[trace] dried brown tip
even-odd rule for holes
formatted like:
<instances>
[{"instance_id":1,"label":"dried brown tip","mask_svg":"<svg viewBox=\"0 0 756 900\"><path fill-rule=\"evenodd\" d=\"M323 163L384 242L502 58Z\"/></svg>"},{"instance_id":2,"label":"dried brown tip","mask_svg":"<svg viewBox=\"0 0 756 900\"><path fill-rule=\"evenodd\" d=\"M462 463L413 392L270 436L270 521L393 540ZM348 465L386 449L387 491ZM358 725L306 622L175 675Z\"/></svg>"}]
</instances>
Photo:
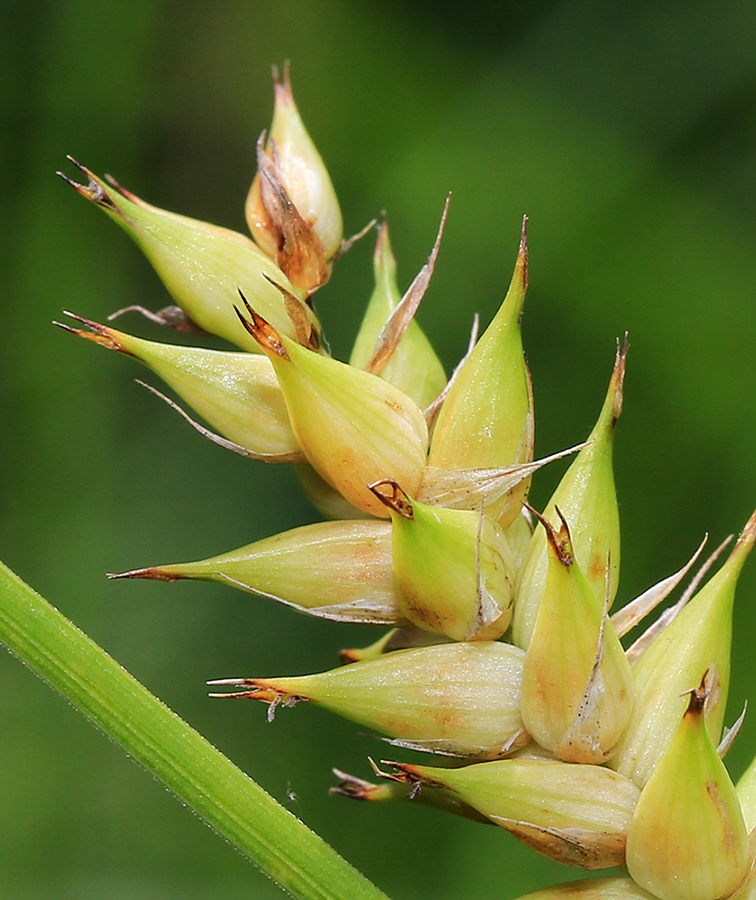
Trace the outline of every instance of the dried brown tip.
<instances>
[{"instance_id":1,"label":"dried brown tip","mask_svg":"<svg viewBox=\"0 0 756 900\"><path fill-rule=\"evenodd\" d=\"M408 795L408 799L414 799L422 786L443 788L442 784L423 774L419 771L421 767L410 764L381 760L381 765L387 765L399 771L396 773L387 773L379 770L373 761L370 760L376 774L384 778L401 783L412 785L413 788Z\"/></svg>"},{"instance_id":2,"label":"dried brown tip","mask_svg":"<svg viewBox=\"0 0 756 900\"><path fill-rule=\"evenodd\" d=\"M283 298L287 314L294 327L296 339L298 343L316 352L320 349L321 345L320 335L309 314L307 305L301 301L293 294L266 274L263 273L263 277L280 292Z\"/></svg>"},{"instance_id":3,"label":"dried brown tip","mask_svg":"<svg viewBox=\"0 0 756 900\"><path fill-rule=\"evenodd\" d=\"M80 194L98 205L117 212L117 207L111 198L101 185L96 179L93 173L84 166L79 163L71 156L67 155L67 159L81 171L88 179L88 185L82 185L67 176L61 171L54 173L60 177Z\"/></svg>"},{"instance_id":4,"label":"dried brown tip","mask_svg":"<svg viewBox=\"0 0 756 900\"><path fill-rule=\"evenodd\" d=\"M171 583L184 578L186 576L158 567L150 567L119 573L107 573L106 576L109 580L130 579L137 579L156 580Z\"/></svg>"},{"instance_id":5,"label":"dried brown tip","mask_svg":"<svg viewBox=\"0 0 756 900\"><path fill-rule=\"evenodd\" d=\"M756 540L756 512L755 510L744 527L736 543L731 552L730 557L735 556L744 546L748 552Z\"/></svg>"},{"instance_id":6,"label":"dried brown tip","mask_svg":"<svg viewBox=\"0 0 756 900\"><path fill-rule=\"evenodd\" d=\"M700 715L703 711L707 700L712 690L713 686L712 681L714 676L710 667L704 674L699 686L684 692L682 696L688 694L690 699L685 715Z\"/></svg>"},{"instance_id":7,"label":"dried brown tip","mask_svg":"<svg viewBox=\"0 0 756 900\"><path fill-rule=\"evenodd\" d=\"M523 288L527 291L528 283L528 258L527 235L527 226L529 219L528 215L523 215L521 230L521 235L518 253L518 262L522 267L523 273L522 277L523 283Z\"/></svg>"},{"instance_id":8,"label":"dried brown tip","mask_svg":"<svg viewBox=\"0 0 756 900\"><path fill-rule=\"evenodd\" d=\"M414 518L412 503L409 497L397 483L390 479L383 479L368 485L368 489L388 508L402 517L409 520Z\"/></svg>"},{"instance_id":9,"label":"dried brown tip","mask_svg":"<svg viewBox=\"0 0 756 900\"><path fill-rule=\"evenodd\" d=\"M375 785L363 779L358 778L333 767L333 772L339 780L338 785L330 788L328 793L338 795L345 796L351 799L367 801L372 799L372 795L382 789L377 785Z\"/></svg>"},{"instance_id":10,"label":"dried brown tip","mask_svg":"<svg viewBox=\"0 0 756 900\"><path fill-rule=\"evenodd\" d=\"M412 322L429 285L435 267L446 222L452 193L448 193L437 234L433 247L427 261L413 281L398 304L394 309L379 334L370 358L364 367L364 371L379 375L382 371Z\"/></svg>"},{"instance_id":11,"label":"dried brown tip","mask_svg":"<svg viewBox=\"0 0 756 900\"><path fill-rule=\"evenodd\" d=\"M105 172L104 179L122 195L129 200L142 206L144 203L138 196L134 194L118 182L114 177Z\"/></svg>"},{"instance_id":12,"label":"dried brown tip","mask_svg":"<svg viewBox=\"0 0 756 900\"><path fill-rule=\"evenodd\" d=\"M561 521L560 529L557 533L546 518L526 502L522 505L533 515L544 528L549 542L561 563L568 568L574 563L574 556L568 524L558 507L556 507L556 511Z\"/></svg>"},{"instance_id":13,"label":"dried brown tip","mask_svg":"<svg viewBox=\"0 0 756 900\"><path fill-rule=\"evenodd\" d=\"M238 289L239 295L252 320L247 320L238 307L234 306L235 311L242 324L248 332L260 345L264 349L279 356L284 359L289 359L289 355L281 340L277 331L261 316L252 309L242 291Z\"/></svg>"},{"instance_id":14,"label":"dried brown tip","mask_svg":"<svg viewBox=\"0 0 756 900\"><path fill-rule=\"evenodd\" d=\"M380 216L380 221L377 228L377 232L376 243L373 256L374 260L374 264L381 260L384 252L384 245L389 240L389 236L386 211L382 209Z\"/></svg>"},{"instance_id":15,"label":"dried brown tip","mask_svg":"<svg viewBox=\"0 0 756 900\"><path fill-rule=\"evenodd\" d=\"M271 68L275 97L277 101L282 102L294 103L290 77L290 62L287 58L283 64L283 79L280 78L278 66L274 64Z\"/></svg>"},{"instance_id":16,"label":"dried brown tip","mask_svg":"<svg viewBox=\"0 0 756 900\"><path fill-rule=\"evenodd\" d=\"M612 414L612 426L615 425L621 413L623 404L623 387L626 368L626 360L629 347L628 333L626 331L622 343L618 337L616 345L616 352L614 368L612 376L612 386L615 393Z\"/></svg>"},{"instance_id":17,"label":"dried brown tip","mask_svg":"<svg viewBox=\"0 0 756 900\"><path fill-rule=\"evenodd\" d=\"M63 314L87 326L92 332L85 331L57 321L53 321L54 325L83 338L90 340L107 348L121 352L127 355L132 355L118 339L117 332L98 323L79 316L65 309Z\"/></svg>"}]
</instances>

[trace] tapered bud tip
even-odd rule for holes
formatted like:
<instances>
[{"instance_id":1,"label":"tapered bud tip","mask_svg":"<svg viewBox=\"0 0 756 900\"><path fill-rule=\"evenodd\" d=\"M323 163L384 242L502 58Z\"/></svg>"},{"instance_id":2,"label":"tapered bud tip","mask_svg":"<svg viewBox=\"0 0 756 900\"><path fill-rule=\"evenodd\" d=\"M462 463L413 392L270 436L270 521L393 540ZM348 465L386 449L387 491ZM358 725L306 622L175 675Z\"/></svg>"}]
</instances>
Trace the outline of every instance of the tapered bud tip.
<instances>
[{"instance_id":1,"label":"tapered bud tip","mask_svg":"<svg viewBox=\"0 0 756 900\"><path fill-rule=\"evenodd\" d=\"M414 799L422 785L442 787L440 783L434 781L423 774L425 767L391 761L381 760L381 765L388 766L398 771L394 772L386 772L378 768L373 759L368 759L376 775L395 782L412 785L414 789L409 795L409 799Z\"/></svg>"},{"instance_id":2,"label":"tapered bud tip","mask_svg":"<svg viewBox=\"0 0 756 900\"><path fill-rule=\"evenodd\" d=\"M718 691L718 680L714 668L711 667L706 670L698 687L689 689L681 696L689 695L689 704L684 717L696 717L701 715L710 696Z\"/></svg>"},{"instance_id":3,"label":"tapered bud tip","mask_svg":"<svg viewBox=\"0 0 756 900\"><path fill-rule=\"evenodd\" d=\"M737 564L737 570L739 570L752 548L756 539L756 512L755 510L744 527L742 532L731 552L729 560Z\"/></svg>"},{"instance_id":4,"label":"tapered bud tip","mask_svg":"<svg viewBox=\"0 0 756 900\"><path fill-rule=\"evenodd\" d=\"M63 310L65 315L87 326L92 331L85 331L57 321L53 321L54 325L83 338L90 340L107 348L131 355L119 338L119 332L77 315L67 310Z\"/></svg>"},{"instance_id":5,"label":"tapered bud tip","mask_svg":"<svg viewBox=\"0 0 756 900\"><path fill-rule=\"evenodd\" d=\"M373 260L375 277L377 282L381 277L395 277L396 271L396 262L392 251L386 214L385 210L381 212L381 219L377 231L377 237Z\"/></svg>"},{"instance_id":6,"label":"tapered bud tip","mask_svg":"<svg viewBox=\"0 0 756 900\"><path fill-rule=\"evenodd\" d=\"M57 171L56 174L83 196L90 200L98 205L113 211L118 212L117 207L108 193L105 187L93 173L84 166L76 161L72 156L68 155L67 159L81 171L89 180L87 185L82 185L67 176L62 171Z\"/></svg>"},{"instance_id":7,"label":"tapered bud tip","mask_svg":"<svg viewBox=\"0 0 756 900\"><path fill-rule=\"evenodd\" d=\"M365 801L371 801L391 799L391 789L385 785L377 785L334 768L333 772L339 780L338 785L330 788L328 793Z\"/></svg>"},{"instance_id":8,"label":"tapered bud tip","mask_svg":"<svg viewBox=\"0 0 756 900\"><path fill-rule=\"evenodd\" d=\"M290 62L288 59L283 62L283 80L279 74L278 66L274 64L271 68L274 87L274 94L276 102L294 105L294 101L290 77Z\"/></svg>"},{"instance_id":9,"label":"tapered bud tip","mask_svg":"<svg viewBox=\"0 0 756 900\"><path fill-rule=\"evenodd\" d=\"M521 234L516 267L520 269L523 289L527 291L528 283L528 258L527 235L527 225L530 218L525 214L522 219Z\"/></svg>"},{"instance_id":10,"label":"tapered bud tip","mask_svg":"<svg viewBox=\"0 0 756 900\"><path fill-rule=\"evenodd\" d=\"M394 481L390 479L384 479L368 485L368 489L388 508L393 512L406 519L413 519L414 515L412 503L409 497L403 489Z\"/></svg>"},{"instance_id":11,"label":"tapered bud tip","mask_svg":"<svg viewBox=\"0 0 756 900\"><path fill-rule=\"evenodd\" d=\"M242 291L238 289L239 295L251 317L250 322L235 305L234 309L239 319L246 330L259 344L264 350L285 359L290 359L279 334L265 319L253 310Z\"/></svg>"},{"instance_id":12,"label":"tapered bud tip","mask_svg":"<svg viewBox=\"0 0 756 900\"><path fill-rule=\"evenodd\" d=\"M613 393L612 426L615 424L621 414L623 402L623 386L626 368L626 359L629 347L628 335L626 331L623 341L617 340L615 363L610 386L610 393Z\"/></svg>"},{"instance_id":13,"label":"tapered bud tip","mask_svg":"<svg viewBox=\"0 0 756 900\"><path fill-rule=\"evenodd\" d=\"M185 577L185 576L174 571L167 567L150 567L119 573L106 573L106 577L110 580L129 579L134 579L157 580L172 583Z\"/></svg>"},{"instance_id":14,"label":"tapered bud tip","mask_svg":"<svg viewBox=\"0 0 756 900\"><path fill-rule=\"evenodd\" d=\"M568 568L574 564L574 553L568 524L560 509L556 506L556 511L560 519L560 530L556 532L550 522L541 514L526 502L522 505L534 516L544 528L550 545L561 564Z\"/></svg>"}]
</instances>

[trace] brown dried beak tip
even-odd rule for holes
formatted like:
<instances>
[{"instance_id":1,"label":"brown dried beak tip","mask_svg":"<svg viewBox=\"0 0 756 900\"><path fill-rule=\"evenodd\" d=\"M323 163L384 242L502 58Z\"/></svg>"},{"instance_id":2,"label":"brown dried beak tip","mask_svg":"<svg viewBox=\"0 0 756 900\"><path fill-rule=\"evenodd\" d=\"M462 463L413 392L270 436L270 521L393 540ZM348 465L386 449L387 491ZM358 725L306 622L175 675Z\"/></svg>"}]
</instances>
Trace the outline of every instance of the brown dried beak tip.
<instances>
[{"instance_id":1,"label":"brown dried beak tip","mask_svg":"<svg viewBox=\"0 0 756 900\"><path fill-rule=\"evenodd\" d=\"M108 183L127 199L134 201L138 198L130 191L119 183L112 175L105 173L104 178Z\"/></svg>"},{"instance_id":2,"label":"brown dried beak tip","mask_svg":"<svg viewBox=\"0 0 756 900\"><path fill-rule=\"evenodd\" d=\"M376 785L335 768L331 770L339 780L339 785L329 788L329 793L339 795L358 800L368 800L370 793L376 789Z\"/></svg>"},{"instance_id":3,"label":"brown dried beak tip","mask_svg":"<svg viewBox=\"0 0 756 900\"><path fill-rule=\"evenodd\" d=\"M232 692L225 692L209 693L208 696L215 699L248 699L246 698L259 699L258 695L261 689L256 683L255 679L243 678L231 678L229 679L219 679L206 681L206 684L212 686L243 686L248 688L248 690Z\"/></svg>"},{"instance_id":4,"label":"brown dried beak tip","mask_svg":"<svg viewBox=\"0 0 756 900\"><path fill-rule=\"evenodd\" d=\"M402 772L402 774L398 774L386 772L380 769L374 760L370 757L368 757L368 761L375 774L379 777L401 783L407 783L408 780ZM382 760L380 764L391 766L396 768L401 766L399 764L388 761Z\"/></svg>"},{"instance_id":5,"label":"brown dried beak tip","mask_svg":"<svg viewBox=\"0 0 756 900\"><path fill-rule=\"evenodd\" d=\"M299 300L294 295L264 272L263 277L281 293L285 297L293 299L299 302ZM240 295L244 298L240 289L239 291ZM245 305L248 302L244 299ZM249 312L252 312L251 308ZM248 304L247 307L249 309Z\"/></svg>"},{"instance_id":6,"label":"brown dried beak tip","mask_svg":"<svg viewBox=\"0 0 756 900\"><path fill-rule=\"evenodd\" d=\"M92 333L71 326L54 320L53 324L62 329L78 336L85 338L102 345L110 349L126 352L111 330L100 324L74 314L67 310L63 310L64 314L88 327Z\"/></svg>"},{"instance_id":7,"label":"brown dried beak tip","mask_svg":"<svg viewBox=\"0 0 756 900\"><path fill-rule=\"evenodd\" d=\"M390 766L399 770L397 774L383 772L377 768L374 762L370 760L372 766L377 775L386 779L411 786L407 798L411 800L417 797L424 783L423 779L412 771L415 767L409 764L405 764L391 761L381 760L381 764Z\"/></svg>"},{"instance_id":8,"label":"brown dried beak tip","mask_svg":"<svg viewBox=\"0 0 756 900\"><path fill-rule=\"evenodd\" d=\"M257 695L257 690L252 690L250 691L223 693L216 693L212 692L208 694L208 697L215 699L256 699Z\"/></svg>"},{"instance_id":9,"label":"brown dried beak tip","mask_svg":"<svg viewBox=\"0 0 756 900\"><path fill-rule=\"evenodd\" d=\"M129 571L121 573L105 573L108 580L131 579L142 579L163 581L171 583L181 579L183 576L164 572L158 567L149 567Z\"/></svg>"},{"instance_id":10,"label":"brown dried beak tip","mask_svg":"<svg viewBox=\"0 0 756 900\"><path fill-rule=\"evenodd\" d=\"M574 562L574 558L568 524L557 506L556 511L561 521L561 527L557 534L550 522L532 506L526 502L522 501L523 507L534 516L544 528L549 542L562 565L569 568Z\"/></svg>"},{"instance_id":11,"label":"brown dried beak tip","mask_svg":"<svg viewBox=\"0 0 756 900\"><path fill-rule=\"evenodd\" d=\"M240 321L246 330L262 347L271 351L285 359L289 358L288 353L280 340L278 333L270 324L251 307L241 289L237 288L238 293L247 311L251 317L252 321L248 320L235 304L234 309Z\"/></svg>"},{"instance_id":12,"label":"brown dried beak tip","mask_svg":"<svg viewBox=\"0 0 756 900\"><path fill-rule=\"evenodd\" d=\"M530 218L526 215L523 215L521 230L521 235L518 255L523 260L523 281L524 287L527 291L528 283L528 257L527 234L527 226Z\"/></svg>"},{"instance_id":13,"label":"brown dried beak tip","mask_svg":"<svg viewBox=\"0 0 756 900\"><path fill-rule=\"evenodd\" d=\"M704 710L705 704L711 692L711 670L709 667L705 672L699 686L683 692L680 696L689 695L690 699L686 714L699 714Z\"/></svg>"},{"instance_id":14,"label":"brown dried beak tip","mask_svg":"<svg viewBox=\"0 0 756 900\"><path fill-rule=\"evenodd\" d=\"M81 171L89 180L87 185L80 184L67 176L62 171L57 171L56 174L83 196L99 205L110 209L117 210L116 206L108 194L95 179L92 172L69 155L67 155L67 159Z\"/></svg>"},{"instance_id":15,"label":"brown dried beak tip","mask_svg":"<svg viewBox=\"0 0 756 900\"><path fill-rule=\"evenodd\" d=\"M412 504L410 499L397 482L390 479L383 479L367 485L368 489L388 508L404 518L409 520L413 519L414 515ZM378 490L383 487L389 488L390 493L385 493L380 490Z\"/></svg>"}]
</instances>

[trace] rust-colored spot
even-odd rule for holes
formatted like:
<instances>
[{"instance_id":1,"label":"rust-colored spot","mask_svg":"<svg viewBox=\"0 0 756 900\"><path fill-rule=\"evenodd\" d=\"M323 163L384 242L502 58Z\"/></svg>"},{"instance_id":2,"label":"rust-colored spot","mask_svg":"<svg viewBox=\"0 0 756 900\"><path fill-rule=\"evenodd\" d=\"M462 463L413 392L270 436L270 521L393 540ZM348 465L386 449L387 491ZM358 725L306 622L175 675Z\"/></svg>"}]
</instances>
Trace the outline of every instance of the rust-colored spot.
<instances>
[{"instance_id":1,"label":"rust-colored spot","mask_svg":"<svg viewBox=\"0 0 756 900\"><path fill-rule=\"evenodd\" d=\"M592 580L596 581L604 575L605 568L604 567L604 559L598 550L593 556L590 563L588 573L588 577Z\"/></svg>"}]
</instances>

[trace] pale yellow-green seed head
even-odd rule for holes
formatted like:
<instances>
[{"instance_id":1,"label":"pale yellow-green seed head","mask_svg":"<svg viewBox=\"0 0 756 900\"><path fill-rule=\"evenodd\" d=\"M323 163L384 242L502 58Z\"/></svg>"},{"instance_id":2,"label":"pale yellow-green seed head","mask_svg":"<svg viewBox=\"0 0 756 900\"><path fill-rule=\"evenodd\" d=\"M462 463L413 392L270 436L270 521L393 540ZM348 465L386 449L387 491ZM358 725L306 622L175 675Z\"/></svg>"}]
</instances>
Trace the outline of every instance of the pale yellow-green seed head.
<instances>
[{"instance_id":1,"label":"pale yellow-green seed head","mask_svg":"<svg viewBox=\"0 0 756 900\"><path fill-rule=\"evenodd\" d=\"M391 526L377 519L318 523L294 529L262 540L225 554L200 561L141 569L115 576L169 581L196 579L226 584L273 599L312 615L339 621L397 625L405 622L394 595L391 562Z\"/></svg>"},{"instance_id":2,"label":"pale yellow-green seed head","mask_svg":"<svg viewBox=\"0 0 756 900\"><path fill-rule=\"evenodd\" d=\"M575 557L594 591L603 598L605 593L607 559L611 559L610 598L614 598L618 587L620 560L620 528L612 461L614 428L621 411L627 346L627 342L622 346L618 345L614 367L607 394L598 419L587 440L587 444L577 455L546 506L544 516L553 520L558 506L569 523ZM541 526L535 529L518 578L516 604L513 623L513 641L519 646L527 648L534 626L545 587L549 562L548 540L545 529Z\"/></svg>"},{"instance_id":3,"label":"pale yellow-green seed head","mask_svg":"<svg viewBox=\"0 0 756 900\"><path fill-rule=\"evenodd\" d=\"M426 462L428 435L425 419L415 403L401 391L380 378L309 350L279 333L247 305L250 320L238 314L272 361L284 396L292 428L307 459L320 475L352 504L364 512L384 518L389 516L388 510L367 486L383 477L401 481L412 495L419 488Z\"/></svg>"},{"instance_id":4,"label":"pale yellow-green seed head","mask_svg":"<svg viewBox=\"0 0 756 900\"><path fill-rule=\"evenodd\" d=\"M292 296L289 302L308 323L314 335L319 336L319 327L315 315L307 305L301 302L304 292L292 286L282 271L250 240L241 234L161 210L142 201L129 192L111 187L86 168L79 166L90 182L86 187L68 180L79 193L91 200L126 230L144 252L175 301L198 326L252 352L260 352L259 346L241 325L234 311L240 288L252 301L256 309L282 333L296 339L298 335L285 299L277 284Z\"/></svg>"},{"instance_id":5,"label":"pale yellow-green seed head","mask_svg":"<svg viewBox=\"0 0 756 900\"><path fill-rule=\"evenodd\" d=\"M218 683L235 687L235 693L274 704L291 697L309 700L361 725L387 735L399 745L430 752L475 759L495 759L527 742L520 714L520 693L523 653L517 648L500 642L481 642L476 644L455 643L397 651L314 675L295 677L224 680Z\"/></svg>"},{"instance_id":6,"label":"pale yellow-green seed head","mask_svg":"<svg viewBox=\"0 0 756 900\"><path fill-rule=\"evenodd\" d=\"M445 789L546 856L561 862L590 869L604 868L623 864L626 836L640 792L630 781L603 767L571 764L559 761L527 759L506 759L452 769L390 763L401 771L400 780Z\"/></svg>"},{"instance_id":7,"label":"pale yellow-green seed head","mask_svg":"<svg viewBox=\"0 0 756 900\"><path fill-rule=\"evenodd\" d=\"M631 720L610 764L642 787L648 780L676 732L687 703L684 693L693 684L699 684L706 670L710 672L711 689L706 705L707 724L713 741L719 742L729 686L733 604L738 576L756 538L756 513L753 514L725 564L676 617L653 641L634 666L635 702Z\"/></svg>"},{"instance_id":8,"label":"pale yellow-green seed head","mask_svg":"<svg viewBox=\"0 0 756 900\"><path fill-rule=\"evenodd\" d=\"M442 469L489 468L507 466L531 461L533 457L533 413L529 376L522 346L520 322L527 285L527 246L524 227L514 274L508 292L498 312L463 365L439 413L432 437L429 465ZM506 527L519 513L521 500L526 499L530 478L523 480L517 487L517 502L501 498L486 511L494 519L506 505L507 509L501 526Z\"/></svg>"},{"instance_id":9,"label":"pale yellow-green seed head","mask_svg":"<svg viewBox=\"0 0 756 900\"><path fill-rule=\"evenodd\" d=\"M575 560L569 532L565 520L557 534L545 518L541 520L549 539L548 568L544 594L527 651L523 679L523 718L528 730L537 742L565 761L600 764L611 756L630 718L633 702L632 672L621 645L600 601Z\"/></svg>"},{"instance_id":10,"label":"pale yellow-green seed head","mask_svg":"<svg viewBox=\"0 0 756 900\"><path fill-rule=\"evenodd\" d=\"M446 383L444 370L433 349L417 322L413 320L381 372L380 376L400 389L414 400L421 409L428 407L440 394ZM384 218L379 228L374 258L375 288L367 308L349 360L350 365L363 369L370 360L382 329L401 299L396 280L396 266L389 239L388 227Z\"/></svg>"},{"instance_id":11,"label":"pale yellow-green seed head","mask_svg":"<svg viewBox=\"0 0 756 900\"><path fill-rule=\"evenodd\" d=\"M705 679L700 688L690 692L688 707L667 749L644 787L629 830L627 846L627 867L634 880L661 900L715 900L729 896L742 885L750 869L749 839L736 791L711 739L704 717L704 706L707 694Z\"/></svg>"},{"instance_id":12,"label":"pale yellow-green seed head","mask_svg":"<svg viewBox=\"0 0 756 900\"><path fill-rule=\"evenodd\" d=\"M407 619L419 627L461 641L497 639L505 632L511 619L514 561L503 532L495 522L480 512L433 507L411 499L396 482L384 480L370 486L391 512L394 583L398 601Z\"/></svg>"},{"instance_id":13,"label":"pale yellow-green seed head","mask_svg":"<svg viewBox=\"0 0 756 900\"><path fill-rule=\"evenodd\" d=\"M518 900L658 900L627 877L612 877L570 882L556 885L521 896Z\"/></svg>"}]
</instances>

